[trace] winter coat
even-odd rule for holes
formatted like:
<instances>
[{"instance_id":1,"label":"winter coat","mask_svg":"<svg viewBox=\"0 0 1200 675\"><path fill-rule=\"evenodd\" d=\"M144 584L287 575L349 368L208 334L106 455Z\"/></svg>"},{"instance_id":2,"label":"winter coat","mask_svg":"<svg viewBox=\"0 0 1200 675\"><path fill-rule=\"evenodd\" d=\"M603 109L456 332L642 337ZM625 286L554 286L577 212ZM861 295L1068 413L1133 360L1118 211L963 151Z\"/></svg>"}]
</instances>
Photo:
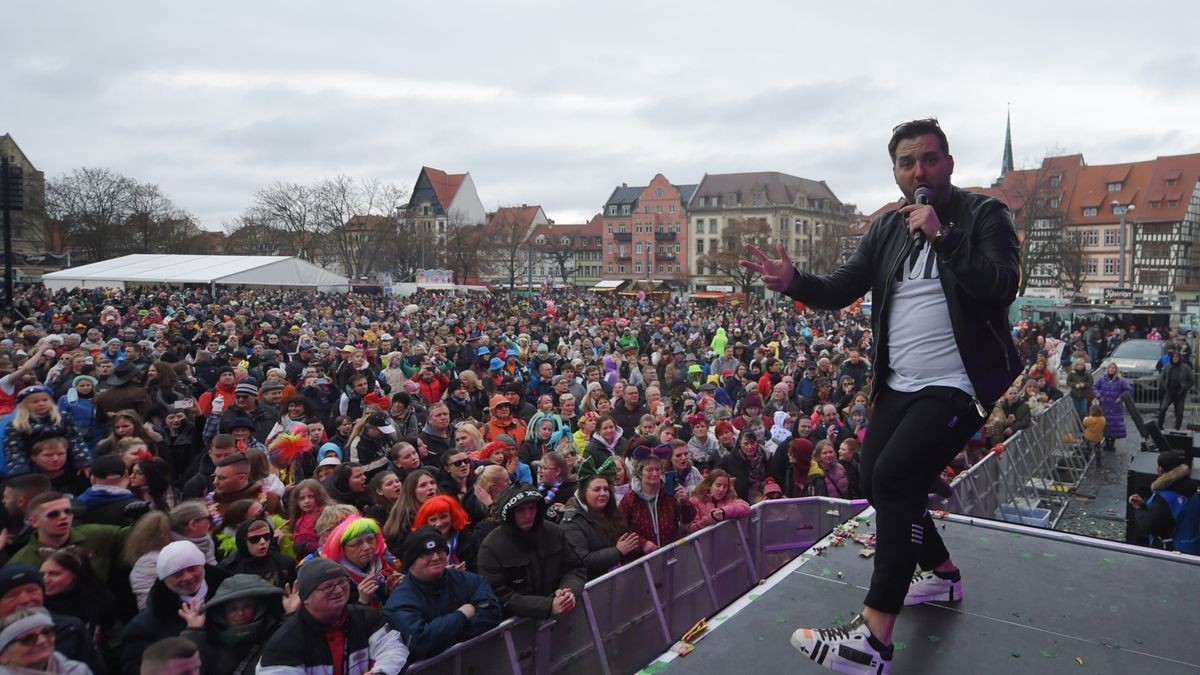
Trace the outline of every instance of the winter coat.
<instances>
[{"instance_id":1,"label":"winter coat","mask_svg":"<svg viewBox=\"0 0 1200 675\"><path fill-rule=\"evenodd\" d=\"M274 536L274 529L268 519L256 518L244 522L239 525L235 534L236 550L220 562L219 568L236 575L254 575L275 587L282 588L287 584L291 584L296 579L296 561L278 550ZM258 559L248 552L246 537L251 525L268 524L272 540L266 556Z\"/></svg>"},{"instance_id":2,"label":"winter coat","mask_svg":"<svg viewBox=\"0 0 1200 675\"><path fill-rule=\"evenodd\" d=\"M595 466L600 466L607 457L614 456L619 460L627 445L622 429L618 426L616 436L611 445L607 442L596 432L584 450L584 457L590 457Z\"/></svg>"},{"instance_id":3,"label":"winter coat","mask_svg":"<svg viewBox=\"0 0 1200 675\"><path fill-rule=\"evenodd\" d=\"M717 502L707 495L702 498L691 497L691 502L697 513L697 517L688 525L688 532L694 532L727 519L747 517L750 513L750 505L744 500L735 497L728 493L724 500ZM721 521L715 520L711 514L713 510L723 510L724 515Z\"/></svg>"},{"instance_id":4,"label":"winter coat","mask_svg":"<svg viewBox=\"0 0 1200 675\"><path fill-rule=\"evenodd\" d=\"M90 452L94 457L97 444L107 435L106 427L96 416L96 410L93 397L79 398L74 401L69 400L69 396L64 395L58 401L58 408L63 417L69 419L79 433L82 440L87 446Z\"/></svg>"},{"instance_id":5,"label":"winter coat","mask_svg":"<svg viewBox=\"0 0 1200 675\"><path fill-rule=\"evenodd\" d=\"M686 525L696 518L696 511L690 500L678 501L673 494L666 493L664 484L657 495L647 496L636 490L631 490L619 503L618 507L629 523L629 530L661 547L671 544L686 534Z\"/></svg>"},{"instance_id":6,"label":"winter coat","mask_svg":"<svg viewBox=\"0 0 1200 675\"><path fill-rule=\"evenodd\" d=\"M732 480L734 489L737 495L750 501L762 493L766 478L770 477L769 469L770 463L769 458L763 457L764 465L763 484L751 485L751 462L739 448L723 457L716 467L727 472ZM757 451L762 455L763 451L761 448Z\"/></svg>"},{"instance_id":7,"label":"winter coat","mask_svg":"<svg viewBox=\"0 0 1200 675\"><path fill-rule=\"evenodd\" d=\"M1071 368L1068 372L1066 382L1071 397L1082 399L1090 399L1092 395L1092 390L1094 382L1090 371L1086 367L1081 370Z\"/></svg>"},{"instance_id":8,"label":"winter coat","mask_svg":"<svg viewBox=\"0 0 1200 675\"><path fill-rule=\"evenodd\" d=\"M563 513L559 522L569 543L584 562L589 580L599 577L616 567L635 558L636 552L623 557L616 546L612 544L601 526L577 497L573 497L568 508Z\"/></svg>"},{"instance_id":9,"label":"winter coat","mask_svg":"<svg viewBox=\"0 0 1200 675\"><path fill-rule=\"evenodd\" d=\"M125 507L132 503L141 501L125 488L112 488L105 486L92 486L83 492L75 501L82 508L82 512L77 517L78 522L85 524L102 524L118 526L132 525L131 518L125 514Z\"/></svg>"},{"instance_id":10,"label":"winter coat","mask_svg":"<svg viewBox=\"0 0 1200 675\"><path fill-rule=\"evenodd\" d=\"M10 478L36 471L30 454L34 444L44 439L54 437L64 437L68 443L68 461L65 467L68 473L91 467L93 455L69 417L62 416L60 422L55 424L49 418L37 419L30 416L30 429L27 433L16 430L10 423L5 430L3 443L6 477Z\"/></svg>"},{"instance_id":11,"label":"winter coat","mask_svg":"<svg viewBox=\"0 0 1200 675\"><path fill-rule=\"evenodd\" d=\"M586 579L586 567L559 526L545 520L546 504L536 492L517 486L502 494L504 522L487 535L480 548L478 559L478 571L490 584L501 604L505 615L545 619L550 618L554 593L560 588L568 588L578 597L582 592ZM516 527L514 510L506 504L522 499L538 503L538 516L532 529L527 532Z\"/></svg>"},{"instance_id":12,"label":"winter coat","mask_svg":"<svg viewBox=\"0 0 1200 675\"><path fill-rule=\"evenodd\" d=\"M1144 508L1135 514L1135 518L1143 532L1156 539L1170 539L1174 537L1176 529L1176 520L1166 496L1158 493L1168 490L1178 494L1183 499L1190 499L1197 491L1197 482L1191 478L1191 468L1185 463L1156 477L1151 486L1153 496L1144 504Z\"/></svg>"},{"instance_id":13,"label":"winter coat","mask_svg":"<svg viewBox=\"0 0 1200 675\"><path fill-rule=\"evenodd\" d=\"M428 658L439 654L455 644L481 634L497 626L502 620L500 602L483 577L477 574L447 567L442 578L435 581L421 581L409 574L393 591L386 603L384 612L390 626L400 632L413 660ZM458 608L468 603L475 607L475 615L469 620Z\"/></svg>"},{"instance_id":14,"label":"winter coat","mask_svg":"<svg viewBox=\"0 0 1200 675\"><path fill-rule=\"evenodd\" d=\"M1120 439L1126 437L1125 418L1125 413L1121 397L1127 393L1132 393L1133 388L1129 381L1122 377L1111 378L1106 372L1093 384L1093 393L1102 409L1106 421L1104 434L1106 438Z\"/></svg>"},{"instance_id":15,"label":"winter coat","mask_svg":"<svg viewBox=\"0 0 1200 675\"><path fill-rule=\"evenodd\" d=\"M254 672L264 644L281 624L283 617L282 599L283 591L252 574L237 574L224 581L206 604L206 625L202 630L185 629L180 636L194 643L200 651L203 675L245 675ZM257 600L265 611L250 625L231 629L222 621L223 605L227 602L249 598Z\"/></svg>"},{"instance_id":16,"label":"winter coat","mask_svg":"<svg viewBox=\"0 0 1200 675\"><path fill-rule=\"evenodd\" d=\"M125 675L139 675L143 652L152 644L167 637L177 637L187 628L186 623L178 614L182 601L179 595L170 590L161 579L155 582L147 599L146 607L137 614L125 628L121 661L121 672ZM211 566L205 566L205 581L207 585L206 602L212 598L220 586L229 576L227 572Z\"/></svg>"},{"instance_id":17,"label":"winter coat","mask_svg":"<svg viewBox=\"0 0 1200 675\"><path fill-rule=\"evenodd\" d=\"M95 395L96 416L102 423L106 424L110 414L127 409L134 409L144 420L153 403L149 393L145 388L134 383L130 382L123 385L108 388ZM231 398L226 400L227 405L232 402Z\"/></svg>"},{"instance_id":18,"label":"winter coat","mask_svg":"<svg viewBox=\"0 0 1200 675\"><path fill-rule=\"evenodd\" d=\"M342 675L362 675L369 672L379 675L399 675L409 658L409 651L400 634L390 628L379 611L362 605L348 603L340 629L344 655ZM337 629L318 623L303 607L296 613L289 616L264 646L256 672L260 675L327 675L332 672L333 655L328 640L329 633Z\"/></svg>"}]
</instances>

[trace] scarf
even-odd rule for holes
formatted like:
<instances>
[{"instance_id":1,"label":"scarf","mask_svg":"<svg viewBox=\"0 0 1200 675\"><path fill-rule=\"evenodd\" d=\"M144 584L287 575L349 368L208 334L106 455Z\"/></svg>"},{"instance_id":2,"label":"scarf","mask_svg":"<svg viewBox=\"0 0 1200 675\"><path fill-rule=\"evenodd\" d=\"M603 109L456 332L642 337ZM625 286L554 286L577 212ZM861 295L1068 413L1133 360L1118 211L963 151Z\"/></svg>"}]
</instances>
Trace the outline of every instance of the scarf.
<instances>
[{"instance_id":1,"label":"scarf","mask_svg":"<svg viewBox=\"0 0 1200 675\"><path fill-rule=\"evenodd\" d=\"M748 491L752 494L746 497L747 501L752 501L751 496L756 497L760 493L766 477L764 454L763 449L759 448L753 456L749 456L743 451L739 450L744 458L749 462L749 468L750 486Z\"/></svg>"},{"instance_id":2,"label":"scarf","mask_svg":"<svg viewBox=\"0 0 1200 675\"><path fill-rule=\"evenodd\" d=\"M553 504L557 493L561 487L563 483L560 481L552 486L547 486L539 484L537 487L538 492L542 494L545 502L548 505Z\"/></svg>"},{"instance_id":3,"label":"scarf","mask_svg":"<svg viewBox=\"0 0 1200 675\"><path fill-rule=\"evenodd\" d=\"M192 602L196 598L206 598L208 594L208 588L206 579L202 578L202 582L201 585L195 594L191 595L179 595L179 596L183 602L188 603Z\"/></svg>"}]
</instances>

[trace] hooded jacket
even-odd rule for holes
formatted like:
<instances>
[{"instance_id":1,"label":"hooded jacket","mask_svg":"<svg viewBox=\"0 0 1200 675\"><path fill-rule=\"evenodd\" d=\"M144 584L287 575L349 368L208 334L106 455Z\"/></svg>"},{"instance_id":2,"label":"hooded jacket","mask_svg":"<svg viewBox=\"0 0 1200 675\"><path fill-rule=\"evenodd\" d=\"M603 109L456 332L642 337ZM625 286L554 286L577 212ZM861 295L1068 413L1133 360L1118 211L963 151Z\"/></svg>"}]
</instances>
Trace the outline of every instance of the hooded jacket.
<instances>
[{"instance_id":1,"label":"hooded jacket","mask_svg":"<svg viewBox=\"0 0 1200 675\"><path fill-rule=\"evenodd\" d=\"M644 539L654 542L659 548L673 543L686 534L686 525L696 518L696 511L690 500L677 501L675 496L666 492L665 482L656 495L647 495L639 490L632 490L622 498L618 507L629 523L629 530L636 533Z\"/></svg>"},{"instance_id":2,"label":"hooded jacket","mask_svg":"<svg viewBox=\"0 0 1200 675\"><path fill-rule=\"evenodd\" d=\"M241 675L254 672L264 644L281 624L284 614L282 604L283 590L252 574L237 574L225 580L206 604L206 626L202 629L185 629L180 636L194 643L200 649L202 672L206 675ZM243 626L230 626L224 619L224 605L230 601L253 598L257 603L257 611L251 623Z\"/></svg>"},{"instance_id":3,"label":"hooded jacket","mask_svg":"<svg viewBox=\"0 0 1200 675\"><path fill-rule=\"evenodd\" d=\"M1153 495L1145 504L1145 516L1141 516L1146 533L1157 539L1173 539L1176 529L1176 518L1170 503L1171 499L1181 499L1184 503L1197 492L1198 486L1196 481L1190 477L1191 469L1186 462L1158 476L1151 484ZM1175 493L1172 495L1162 494L1166 492Z\"/></svg>"},{"instance_id":4,"label":"hooded jacket","mask_svg":"<svg viewBox=\"0 0 1200 675\"><path fill-rule=\"evenodd\" d=\"M296 561L278 550L275 538L275 529L268 518L255 518L243 522L237 529L235 534L236 550L220 562L219 567L233 575L254 575L274 587L281 588L286 584L291 584L296 579ZM271 541L266 555L260 558L252 555L248 549L247 535L252 526L266 524Z\"/></svg>"},{"instance_id":5,"label":"hooded jacket","mask_svg":"<svg viewBox=\"0 0 1200 675\"><path fill-rule=\"evenodd\" d=\"M502 493L500 500L501 525L488 534L481 546L478 557L478 570L494 590L506 615L544 619L551 617L553 595L560 588L568 588L577 596L581 595L586 579L585 564L557 525L545 520L546 504L538 492L523 486L515 486ZM523 531L515 524L515 510L523 503L537 503L537 517L530 531Z\"/></svg>"},{"instance_id":6,"label":"hooded jacket","mask_svg":"<svg viewBox=\"0 0 1200 675\"><path fill-rule=\"evenodd\" d=\"M584 451L584 457L591 457L596 467L610 456L620 457L627 444L624 438L624 431L618 424L616 434L611 444L605 441L597 429Z\"/></svg>"},{"instance_id":7,"label":"hooded jacket","mask_svg":"<svg viewBox=\"0 0 1200 675\"><path fill-rule=\"evenodd\" d=\"M953 188L949 202L937 212L947 232L937 243L930 242L945 295L956 345L978 400L986 407L995 403L1023 368L1012 339L1006 311L1016 295L1019 278L1019 245L1010 210L999 200ZM886 382L891 372L887 338L890 296L898 269L913 247L912 238L899 210L892 210L876 219L849 260L831 274L820 276L797 270L786 295L816 308L834 309L846 306L872 289L876 304L871 314L872 335L878 338L871 368L877 382ZM880 388L873 389L872 397L876 396Z\"/></svg>"},{"instance_id":8,"label":"hooded jacket","mask_svg":"<svg viewBox=\"0 0 1200 675\"><path fill-rule=\"evenodd\" d=\"M409 651L398 632L391 630L378 610L348 602L341 621L336 626L327 626L316 621L303 607L296 613L288 617L264 646L256 672L260 675L327 675L333 671L331 667L333 656L328 642L330 633L339 632L344 647L343 675L362 675L369 672L378 675L399 675L409 658Z\"/></svg>"},{"instance_id":9,"label":"hooded jacket","mask_svg":"<svg viewBox=\"0 0 1200 675\"><path fill-rule=\"evenodd\" d=\"M575 495L561 516L560 525L569 543L584 563L589 580L599 577L616 567L635 558L636 552L624 557L616 546L612 544L604 529Z\"/></svg>"},{"instance_id":10,"label":"hooded jacket","mask_svg":"<svg viewBox=\"0 0 1200 675\"><path fill-rule=\"evenodd\" d=\"M103 524L119 526L131 525L131 518L125 515L125 507L132 503L141 501L125 488L98 485L94 485L79 495L76 501L84 510L78 517L79 523L92 524Z\"/></svg>"}]
</instances>

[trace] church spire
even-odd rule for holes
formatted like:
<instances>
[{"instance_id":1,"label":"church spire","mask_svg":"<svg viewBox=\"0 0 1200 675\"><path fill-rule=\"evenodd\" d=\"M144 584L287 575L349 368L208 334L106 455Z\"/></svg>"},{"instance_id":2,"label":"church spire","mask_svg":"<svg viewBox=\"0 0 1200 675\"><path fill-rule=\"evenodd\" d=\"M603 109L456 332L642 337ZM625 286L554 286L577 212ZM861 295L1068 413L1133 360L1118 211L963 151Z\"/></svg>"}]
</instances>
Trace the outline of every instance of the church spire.
<instances>
[{"instance_id":1,"label":"church spire","mask_svg":"<svg viewBox=\"0 0 1200 675\"><path fill-rule=\"evenodd\" d=\"M1014 168L1013 163L1013 156L1011 134L1011 112L1006 112L1006 131L1001 172L1001 178Z\"/></svg>"}]
</instances>

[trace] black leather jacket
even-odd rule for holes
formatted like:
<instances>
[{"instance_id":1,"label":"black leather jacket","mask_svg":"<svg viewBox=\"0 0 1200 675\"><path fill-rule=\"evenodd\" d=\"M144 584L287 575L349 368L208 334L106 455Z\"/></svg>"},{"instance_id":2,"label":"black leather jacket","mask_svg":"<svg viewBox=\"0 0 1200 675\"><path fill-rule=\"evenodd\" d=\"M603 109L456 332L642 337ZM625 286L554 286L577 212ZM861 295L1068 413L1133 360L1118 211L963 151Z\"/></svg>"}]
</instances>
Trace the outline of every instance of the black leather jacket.
<instances>
[{"instance_id":1,"label":"black leather jacket","mask_svg":"<svg viewBox=\"0 0 1200 675\"><path fill-rule=\"evenodd\" d=\"M933 246L954 332L955 341L979 401L988 409L1005 391L1023 368L1012 339L1006 311L1016 295L1019 277L1019 244L1009 209L999 200L954 188L949 203L937 212L940 222L950 230ZM873 291L872 327L877 345L872 364L876 382L885 383L890 372L887 336L888 308L892 286L914 244L899 210L888 212L876 219L849 260L830 275L818 276L798 270L787 295L817 308L841 309L869 291ZM875 386L873 396L881 389Z\"/></svg>"}]
</instances>

